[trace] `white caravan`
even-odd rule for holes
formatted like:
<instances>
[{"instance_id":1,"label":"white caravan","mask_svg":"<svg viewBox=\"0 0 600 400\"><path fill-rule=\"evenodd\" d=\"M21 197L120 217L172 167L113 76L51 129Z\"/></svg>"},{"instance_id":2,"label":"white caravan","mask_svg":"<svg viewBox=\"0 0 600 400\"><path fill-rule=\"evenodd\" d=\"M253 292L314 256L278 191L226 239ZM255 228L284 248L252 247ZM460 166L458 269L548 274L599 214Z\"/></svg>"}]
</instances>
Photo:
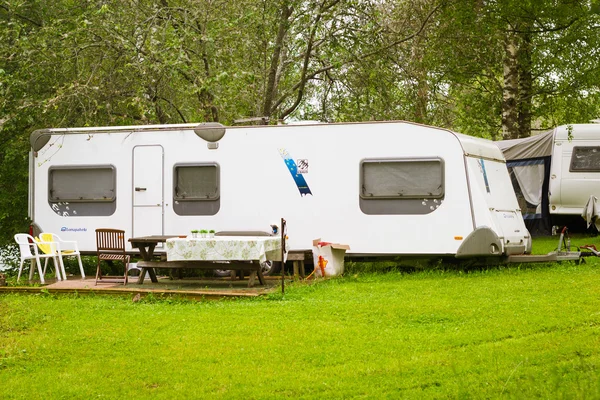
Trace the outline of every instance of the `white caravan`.
<instances>
[{"instance_id":1,"label":"white caravan","mask_svg":"<svg viewBox=\"0 0 600 400\"><path fill-rule=\"evenodd\" d=\"M550 233L550 227L555 224L586 227L582 214L588 202L600 197L600 124L574 124L562 126L541 134L527 138L495 142L503 152L512 177L519 202L529 229L533 233Z\"/></svg>"},{"instance_id":2,"label":"white caravan","mask_svg":"<svg viewBox=\"0 0 600 400\"><path fill-rule=\"evenodd\" d=\"M213 229L217 231L268 231L284 217L287 222L290 250L309 251L315 238L350 245L349 256L380 256L413 255L471 257L522 254L530 248L530 238L523 221L501 151L490 141L458 134L444 129L403 122L364 123L228 127L216 123L38 130L31 135L30 216L37 230L56 232L67 240L77 240L81 252L95 252L95 228L117 228L125 230L127 237L188 234L192 229Z\"/></svg>"}]
</instances>

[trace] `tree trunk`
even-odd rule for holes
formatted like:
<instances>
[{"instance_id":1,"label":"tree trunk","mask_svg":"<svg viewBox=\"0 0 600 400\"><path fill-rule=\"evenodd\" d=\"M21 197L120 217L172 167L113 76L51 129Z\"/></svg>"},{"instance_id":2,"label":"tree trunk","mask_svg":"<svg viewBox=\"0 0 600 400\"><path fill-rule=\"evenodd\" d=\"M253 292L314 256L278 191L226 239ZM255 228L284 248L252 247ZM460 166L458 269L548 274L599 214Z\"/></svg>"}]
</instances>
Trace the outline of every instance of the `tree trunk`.
<instances>
[{"instance_id":1,"label":"tree trunk","mask_svg":"<svg viewBox=\"0 0 600 400\"><path fill-rule=\"evenodd\" d=\"M423 54L422 41L420 36L417 36L414 41L411 51L412 65L414 66L412 75L416 82L414 120L419 123L427 123L427 108L429 97L429 89L427 72L423 64Z\"/></svg>"},{"instance_id":2,"label":"tree trunk","mask_svg":"<svg viewBox=\"0 0 600 400\"><path fill-rule=\"evenodd\" d=\"M152 99L155 109L156 115L160 124L167 124L168 122L168 117L158 102L158 99L154 98Z\"/></svg>"},{"instance_id":3,"label":"tree trunk","mask_svg":"<svg viewBox=\"0 0 600 400\"><path fill-rule=\"evenodd\" d=\"M518 138L518 108L517 103L518 87L517 46L517 37L514 32L508 30L504 42L504 81L502 107L502 131L504 139L513 139Z\"/></svg>"},{"instance_id":4,"label":"tree trunk","mask_svg":"<svg viewBox=\"0 0 600 400\"><path fill-rule=\"evenodd\" d=\"M518 53L518 72L519 76L518 91L518 137L529 137L531 134L531 128L532 88L532 80L533 82L531 67L532 63L531 58L531 34L526 33L522 34Z\"/></svg>"},{"instance_id":5,"label":"tree trunk","mask_svg":"<svg viewBox=\"0 0 600 400\"><path fill-rule=\"evenodd\" d=\"M204 110L204 121L209 122L219 122L219 115L217 107L214 104L214 96L210 90L204 87L197 94L199 100ZM211 75L210 66L205 41L201 39L202 49L202 62L204 67L205 77L208 81ZM201 24L197 21L197 26L200 31L204 32L207 24Z\"/></svg>"},{"instance_id":6,"label":"tree trunk","mask_svg":"<svg viewBox=\"0 0 600 400\"><path fill-rule=\"evenodd\" d=\"M292 8L286 0L282 5L279 27L271 60L270 69L269 67L267 86L265 90L265 97L263 105L262 116L267 118L271 116L272 112L272 106L275 96L277 79L280 60L283 50L283 44L285 36L289 28L289 19L292 13Z\"/></svg>"},{"instance_id":7,"label":"tree trunk","mask_svg":"<svg viewBox=\"0 0 600 400\"><path fill-rule=\"evenodd\" d=\"M418 84L416 104L415 111L415 122L426 124L428 121L427 109L429 96L429 86L426 78L422 77L418 79Z\"/></svg>"}]
</instances>

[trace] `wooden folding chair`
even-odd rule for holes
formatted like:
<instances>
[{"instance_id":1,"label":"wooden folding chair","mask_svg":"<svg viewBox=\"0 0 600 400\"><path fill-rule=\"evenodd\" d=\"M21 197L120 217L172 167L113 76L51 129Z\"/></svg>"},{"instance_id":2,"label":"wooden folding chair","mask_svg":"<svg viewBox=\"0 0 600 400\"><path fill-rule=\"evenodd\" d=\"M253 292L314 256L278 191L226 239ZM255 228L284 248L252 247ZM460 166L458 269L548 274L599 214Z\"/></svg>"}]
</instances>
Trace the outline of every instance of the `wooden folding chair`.
<instances>
[{"instance_id":1,"label":"wooden folding chair","mask_svg":"<svg viewBox=\"0 0 600 400\"><path fill-rule=\"evenodd\" d=\"M98 281L122 283L126 285L128 281L128 273L130 256L126 254L125 247L125 233L123 230L109 229L96 229L97 259L96 286ZM124 272L123 276L103 276L102 274L100 265L102 260L111 262L116 261L121 261L124 265Z\"/></svg>"}]
</instances>

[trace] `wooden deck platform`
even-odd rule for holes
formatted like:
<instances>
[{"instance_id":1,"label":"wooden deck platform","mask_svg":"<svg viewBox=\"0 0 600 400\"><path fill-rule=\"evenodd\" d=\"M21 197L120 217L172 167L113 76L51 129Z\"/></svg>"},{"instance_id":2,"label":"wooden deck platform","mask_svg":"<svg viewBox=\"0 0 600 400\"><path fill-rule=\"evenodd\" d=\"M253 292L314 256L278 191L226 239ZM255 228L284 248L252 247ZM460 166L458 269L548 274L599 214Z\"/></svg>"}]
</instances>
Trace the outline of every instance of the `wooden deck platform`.
<instances>
[{"instance_id":1,"label":"wooden deck platform","mask_svg":"<svg viewBox=\"0 0 600 400\"><path fill-rule=\"evenodd\" d=\"M99 283L95 286L95 278L89 278L82 280L78 277L70 277L65 281L57 281L47 278L46 285L34 286L0 286L0 293L31 293L76 294L83 295L89 294L104 295L117 295L134 297L138 294L142 297L152 294L153 296L160 297L174 296L199 300L231 298L245 298L262 296L281 289L281 276L265 277L266 284L248 288L248 278L232 280L228 278L194 278L172 279L168 277L158 277L158 283L153 283L148 279L141 285L137 283L137 278L132 276L128 284L116 283Z\"/></svg>"}]
</instances>

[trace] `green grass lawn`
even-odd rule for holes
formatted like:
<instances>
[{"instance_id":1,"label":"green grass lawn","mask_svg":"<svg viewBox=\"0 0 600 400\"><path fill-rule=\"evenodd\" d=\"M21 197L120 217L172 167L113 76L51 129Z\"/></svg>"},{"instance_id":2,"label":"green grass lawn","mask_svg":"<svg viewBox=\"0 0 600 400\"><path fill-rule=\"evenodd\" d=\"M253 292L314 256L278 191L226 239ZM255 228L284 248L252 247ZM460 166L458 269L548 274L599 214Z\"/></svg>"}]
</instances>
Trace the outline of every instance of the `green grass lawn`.
<instances>
[{"instance_id":1,"label":"green grass lawn","mask_svg":"<svg viewBox=\"0 0 600 400\"><path fill-rule=\"evenodd\" d=\"M285 297L280 294L253 300L195 302L149 299L134 303L131 298L36 295L0 295L0 398L234 398L479 398L600 398L600 258L588 258L586 263L505 266L468 272L442 269L412 273L356 273L310 285L298 283L287 287ZM553 237L537 250L543 253L559 238ZM594 242L599 239L581 237L582 242Z\"/></svg>"}]
</instances>

